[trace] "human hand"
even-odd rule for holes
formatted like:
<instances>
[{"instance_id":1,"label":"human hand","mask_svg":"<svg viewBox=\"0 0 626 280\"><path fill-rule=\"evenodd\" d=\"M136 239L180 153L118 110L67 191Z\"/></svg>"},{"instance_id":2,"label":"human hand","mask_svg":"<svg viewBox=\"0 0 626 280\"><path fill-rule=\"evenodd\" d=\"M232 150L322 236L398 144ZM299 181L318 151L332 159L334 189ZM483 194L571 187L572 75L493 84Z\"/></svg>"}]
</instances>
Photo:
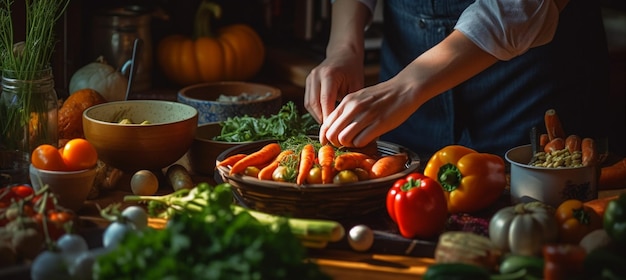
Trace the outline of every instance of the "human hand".
<instances>
[{"instance_id":1,"label":"human hand","mask_svg":"<svg viewBox=\"0 0 626 280\"><path fill-rule=\"evenodd\" d=\"M408 77L396 77L390 80L346 95L338 106L324 120L320 129L320 141L324 144L329 142L335 146L362 147L375 140L381 135L397 127L403 122L425 101L421 101L415 83Z\"/></svg>"},{"instance_id":2,"label":"human hand","mask_svg":"<svg viewBox=\"0 0 626 280\"><path fill-rule=\"evenodd\" d=\"M346 94L363 88L364 82L363 65L362 56L344 52L340 52L327 57L324 61L310 72L306 79L304 105L310 114L315 118L318 123L323 123L327 117L333 110L337 101L340 101Z\"/></svg>"}]
</instances>

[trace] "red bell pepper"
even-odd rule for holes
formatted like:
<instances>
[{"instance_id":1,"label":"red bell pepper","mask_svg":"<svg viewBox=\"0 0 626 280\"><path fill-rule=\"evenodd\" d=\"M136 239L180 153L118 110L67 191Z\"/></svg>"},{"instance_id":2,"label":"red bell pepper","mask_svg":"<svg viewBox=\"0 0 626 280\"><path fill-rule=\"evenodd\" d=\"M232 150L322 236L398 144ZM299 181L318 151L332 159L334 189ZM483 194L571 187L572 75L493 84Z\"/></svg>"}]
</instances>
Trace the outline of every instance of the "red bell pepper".
<instances>
[{"instance_id":1,"label":"red bell pepper","mask_svg":"<svg viewBox=\"0 0 626 280\"><path fill-rule=\"evenodd\" d=\"M448 215L446 199L441 186L437 181L418 173L411 173L405 177L397 180L387 193L386 204L387 211L391 218L398 226L401 235L407 238L432 238L444 230Z\"/></svg>"}]
</instances>

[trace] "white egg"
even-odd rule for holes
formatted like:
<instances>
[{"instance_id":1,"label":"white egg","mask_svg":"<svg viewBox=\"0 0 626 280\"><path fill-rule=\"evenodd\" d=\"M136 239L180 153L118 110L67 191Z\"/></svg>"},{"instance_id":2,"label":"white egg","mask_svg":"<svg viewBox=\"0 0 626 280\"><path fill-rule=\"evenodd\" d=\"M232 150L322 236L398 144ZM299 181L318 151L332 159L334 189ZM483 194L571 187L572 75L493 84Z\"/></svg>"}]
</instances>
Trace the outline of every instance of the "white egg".
<instances>
[{"instance_id":1,"label":"white egg","mask_svg":"<svg viewBox=\"0 0 626 280\"><path fill-rule=\"evenodd\" d=\"M150 171L146 170L140 170L135 173L132 177L130 183L132 192L136 195L153 195L157 192L159 184L158 179L155 174Z\"/></svg>"},{"instance_id":2,"label":"white egg","mask_svg":"<svg viewBox=\"0 0 626 280\"><path fill-rule=\"evenodd\" d=\"M368 226L364 225L357 225L353 227L349 230L348 238L349 244L353 250L362 252L370 249L373 244L374 240L374 234L372 230Z\"/></svg>"}]
</instances>

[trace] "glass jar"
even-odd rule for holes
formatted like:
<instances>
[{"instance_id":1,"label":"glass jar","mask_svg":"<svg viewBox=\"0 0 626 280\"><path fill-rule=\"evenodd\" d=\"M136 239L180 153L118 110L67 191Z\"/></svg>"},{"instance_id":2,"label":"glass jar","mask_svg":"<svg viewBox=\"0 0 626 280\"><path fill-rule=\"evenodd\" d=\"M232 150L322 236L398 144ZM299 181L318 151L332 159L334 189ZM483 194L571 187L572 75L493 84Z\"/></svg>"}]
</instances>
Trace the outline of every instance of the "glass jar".
<instances>
[{"instance_id":1,"label":"glass jar","mask_svg":"<svg viewBox=\"0 0 626 280\"><path fill-rule=\"evenodd\" d=\"M54 86L52 71L50 68L44 70L31 72L25 72L2 70L0 105L0 186L16 183L28 183L28 167L30 163L30 155L37 146L44 144L58 145L58 98Z\"/></svg>"}]
</instances>

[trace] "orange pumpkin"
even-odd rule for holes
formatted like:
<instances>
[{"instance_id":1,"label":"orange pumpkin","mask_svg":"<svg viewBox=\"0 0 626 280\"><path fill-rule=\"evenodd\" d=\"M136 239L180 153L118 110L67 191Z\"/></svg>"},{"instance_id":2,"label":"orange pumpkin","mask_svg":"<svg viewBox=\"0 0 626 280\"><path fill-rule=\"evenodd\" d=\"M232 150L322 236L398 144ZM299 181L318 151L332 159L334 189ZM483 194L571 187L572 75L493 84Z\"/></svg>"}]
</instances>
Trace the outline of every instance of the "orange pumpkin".
<instances>
[{"instance_id":1,"label":"orange pumpkin","mask_svg":"<svg viewBox=\"0 0 626 280\"><path fill-rule=\"evenodd\" d=\"M171 35L160 41L157 47L157 57L159 65L165 76L174 82L183 85L187 85L204 82L210 82L226 80L246 80L252 78L260 69L264 61L265 51L263 41L252 28L244 24L236 24L225 26L213 33L210 22L212 17L220 18L221 10L219 6L211 2L203 1L200 5L196 14L195 20L194 39L180 34Z\"/></svg>"}]
</instances>

